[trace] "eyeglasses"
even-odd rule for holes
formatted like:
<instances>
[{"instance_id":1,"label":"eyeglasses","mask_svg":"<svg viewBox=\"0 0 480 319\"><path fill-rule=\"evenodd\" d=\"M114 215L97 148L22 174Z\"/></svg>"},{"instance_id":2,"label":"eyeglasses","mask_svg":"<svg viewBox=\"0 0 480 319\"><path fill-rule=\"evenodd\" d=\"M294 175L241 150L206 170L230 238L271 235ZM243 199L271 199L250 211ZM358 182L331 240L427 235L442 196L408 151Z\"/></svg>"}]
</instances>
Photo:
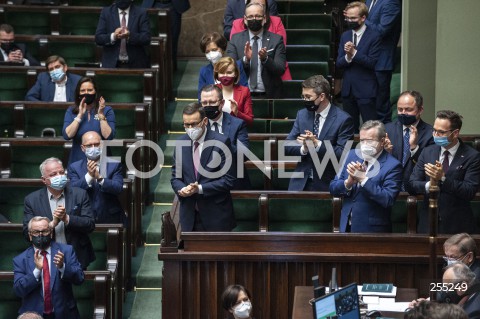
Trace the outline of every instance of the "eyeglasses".
<instances>
[{"instance_id":1,"label":"eyeglasses","mask_svg":"<svg viewBox=\"0 0 480 319\"><path fill-rule=\"evenodd\" d=\"M250 16L245 16L247 20L260 20L264 18L264 16L262 15L248 15Z\"/></svg>"},{"instance_id":2,"label":"eyeglasses","mask_svg":"<svg viewBox=\"0 0 480 319\"><path fill-rule=\"evenodd\" d=\"M215 101L202 101L200 102L203 107L210 106L218 106L220 101L222 100L217 100Z\"/></svg>"},{"instance_id":3,"label":"eyeglasses","mask_svg":"<svg viewBox=\"0 0 480 319\"><path fill-rule=\"evenodd\" d=\"M444 262L452 261L456 261L460 262L464 260L463 259L467 256L469 252L467 252L467 253L457 258L458 257L447 256L443 256L443 259L446 261Z\"/></svg>"},{"instance_id":4,"label":"eyeglasses","mask_svg":"<svg viewBox=\"0 0 480 319\"><path fill-rule=\"evenodd\" d=\"M448 131L438 130L432 129L432 134L438 136L443 136L447 134L448 132L452 132L454 130L446 130Z\"/></svg>"},{"instance_id":5,"label":"eyeglasses","mask_svg":"<svg viewBox=\"0 0 480 319\"><path fill-rule=\"evenodd\" d=\"M305 101L315 101L319 96L318 94L315 98L311 96L307 95L302 95L299 97Z\"/></svg>"},{"instance_id":6,"label":"eyeglasses","mask_svg":"<svg viewBox=\"0 0 480 319\"><path fill-rule=\"evenodd\" d=\"M38 235L46 236L50 234L51 232L51 230L49 229L47 230L40 231L36 230L33 230L29 233L33 236L40 236Z\"/></svg>"},{"instance_id":7,"label":"eyeglasses","mask_svg":"<svg viewBox=\"0 0 480 319\"><path fill-rule=\"evenodd\" d=\"M360 17L345 17L345 19L343 20L348 21L356 21L360 19Z\"/></svg>"},{"instance_id":8,"label":"eyeglasses","mask_svg":"<svg viewBox=\"0 0 480 319\"><path fill-rule=\"evenodd\" d=\"M371 146L376 147L378 145L379 141L371 139L361 139L360 142L362 144Z\"/></svg>"},{"instance_id":9,"label":"eyeglasses","mask_svg":"<svg viewBox=\"0 0 480 319\"><path fill-rule=\"evenodd\" d=\"M183 126L186 128L190 128L197 127L202 121L201 119L200 121L192 123L183 123Z\"/></svg>"}]
</instances>

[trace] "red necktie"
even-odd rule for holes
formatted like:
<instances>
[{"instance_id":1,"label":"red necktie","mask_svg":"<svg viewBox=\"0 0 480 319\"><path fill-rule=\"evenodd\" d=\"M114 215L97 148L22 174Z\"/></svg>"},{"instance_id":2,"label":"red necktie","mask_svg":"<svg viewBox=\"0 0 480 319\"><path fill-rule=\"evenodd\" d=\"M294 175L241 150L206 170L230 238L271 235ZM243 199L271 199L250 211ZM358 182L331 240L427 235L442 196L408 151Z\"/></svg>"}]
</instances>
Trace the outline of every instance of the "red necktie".
<instances>
[{"instance_id":1,"label":"red necktie","mask_svg":"<svg viewBox=\"0 0 480 319\"><path fill-rule=\"evenodd\" d=\"M49 314L53 312L52 300L51 296L50 285L50 274L48 260L46 251L42 251L41 254L44 257L43 262L42 272L43 272L44 294L44 312L45 314Z\"/></svg>"},{"instance_id":2,"label":"red necktie","mask_svg":"<svg viewBox=\"0 0 480 319\"><path fill-rule=\"evenodd\" d=\"M444 151L444 161L443 159L442 165L444 173L446 173L448 171L449 167L449 154L450 154L448 150Z\"/></svg>"},{"instance_id":3,"label":"red necktie","mask_svg":"<svg viewBox=\"0 0 480 319\"><path fill-rule=\"evenodd\" d=\"M200 155L199 153L200 151L198 147L199 147L199 143L200 142L196 141L194 143L194 149L193 158L195 177L197 177L198 173L198 169L200 162Z\"/></svg>"}]
</instances>

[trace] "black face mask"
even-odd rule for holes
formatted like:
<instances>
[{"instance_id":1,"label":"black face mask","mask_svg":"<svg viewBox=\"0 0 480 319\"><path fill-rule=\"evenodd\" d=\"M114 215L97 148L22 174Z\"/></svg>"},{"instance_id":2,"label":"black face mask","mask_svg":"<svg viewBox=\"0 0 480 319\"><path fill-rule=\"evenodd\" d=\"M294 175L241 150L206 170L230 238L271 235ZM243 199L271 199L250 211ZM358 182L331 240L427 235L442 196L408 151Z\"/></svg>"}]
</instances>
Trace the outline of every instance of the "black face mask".
<instances>
[{"instance_id":1,"label":"black face mask","mask_svg":"<svg viewBox=\"0 0 480 319\"><path fill-rule=\"evenodd\" d=\"M361 25L358 22L354 21L345 21L346 26L348 29L352 29L354 30L358 29Z\"/></svg>"},{"instance_id":2,"label":"black face mask","mask_svg":"<svg viewBox=\"0 0 480 319\"><path fill-rule=\"evenodd\" d=\"M123 10L127 9L131 4L133 2L130 0L117 0L116 3L116 7L117 5L118 9Z\"/></svg>"},{"instance_id":3,"label":"black face mask","mask_svg":"<svg viewBox=\"0 0 480 319\"><path fill-rule=\"evenodd\" d=\"M414 124L417 120L415 115L401 114L399 114L398 117L398 121L402 124L406 126L408 126Z\"/></svg>"},{"instance_id":4,"label":"black face mask","mask_svg":"<svg viewBox=\"0 0 480 319\"><path fill-rule=\"evenodd\" d=\"M5 51L6 54L9 54L10 52L15 50L18 49L14 42L2 42L0 45L1 49Z\"/></svg>"},{"instance_id":5,"label":"black face mask","mask_svg":"<svg viewBox=\"0 0 480 319\"><path fill-rule=\"evenodd\" d=\"M255 19L251 20L247 20L247 26L249 30L253 32L257 32L261 30L263 26L263 24L262 26L263 20L258 20Z\"/></svg>"},{"instance_id":6,"label":"black face mask","mask_svg":"<svg viewBox=\"0 0 480 319\"><path fill-rule=\"evenodd\" d=\"M84 103L85 102L88 105L92 104L95 100L95 94L82 94L80 95L80 99L81 101L84 97L85 99Z\"/></svg>"},{"instance_id":7,"label":"black face mask","mask_svg":"<svg viewBox=\"0 0 480 319\"><path fill-rule=\"evenodd\" d=\"M304 105L307 110L313 112L315 112L317 110L318 106L319 105L315 105L315 100L311 100L309 101L304 101Z\"/></svg>"},{"instance_id":8,"label":"black face mask","mask_svg":"<svg viewBox=\"0 0 480 319\"><path fill-rule=\"evenodd\" d=\"M50 235L46 236L41 235L37 236L32 236L32 240L31 240L33 244L37 249L44 250L50 246L51 242L52 239Z\"/></svg>"},{"instance_id":9,"label":"black face mask","mask_svg":"<svg viewBox=\"0 0 480 319\"><path fill-rule=\"evenodd\" d=\"M215 119L220 113L220 111L218 106L208 106L203 108L206 114L206 117L211 120Z\"/></svg>"}]
</instances>

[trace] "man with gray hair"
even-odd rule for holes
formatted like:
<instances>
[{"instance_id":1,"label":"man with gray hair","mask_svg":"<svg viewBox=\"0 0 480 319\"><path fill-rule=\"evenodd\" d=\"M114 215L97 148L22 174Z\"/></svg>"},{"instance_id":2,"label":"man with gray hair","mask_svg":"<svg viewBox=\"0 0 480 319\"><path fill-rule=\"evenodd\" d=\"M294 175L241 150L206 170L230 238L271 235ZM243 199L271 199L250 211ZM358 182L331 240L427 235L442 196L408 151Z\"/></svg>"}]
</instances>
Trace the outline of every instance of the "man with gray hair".
<instances>
[{"instance_id":1,"label":"man with gray hair","mask_svg":"<svg viewBox=\"0 0 480 319\"><path fill-rule=\"evenodd\" d=\"M27 311L18 316L17 319L43 319L43 317L37 313L35 313L37 312Z\"/></svg>"},{"instance_id":2,"label":"man with gray hair","mask_svg":"<svg viewBox=\"0 0 480 319\"><path fill-rule=\"evenodd\" d=\"M477 258L477 246L475 240L469 234L465 233L459 233L461 234L456 234L450 237L443 244L445 256L443 257L448 266L456 262L461 262L467 265L475 274L478 280L480 277L480 262Z\"/></svg>"},{"instance_id":3,"label":"man with gray hair","mask_svg":"<svg viewBox=\"0 0 480 319\"><path fill-rule=\"evenodd\" d=\"M41 177L45 187L30 194L25 197L24 206L23 232L26 239L30 241L28 230L28 222L35 216L42 216L51 219L50 226L54 231L55 242L72 245L83 269L86 269L90 262L95 261L95 255L88 234L95 229L95 221L91 211L88 196L85 190L75 187L71 187L67 186L67 177L62 162L57 158L52 157L45 160L40 166Z\"/></svg>"},{"instance_id":4,"label":"man with gray hair","mask_svg":"<svg viewBox=\"0 0 480 319\"><path fill-rule=\"evenodd\" d=\"M350 151L342 169L330 184L330 194L343 197L343 204L341 213L340 232L392 232L391 209L400 190L402 178L402 166L400 162L387 152L384 148L386 133L384 124L378 120L365 122L360 129L360 139L359 148Z\"/></svg>"}]
</instances>

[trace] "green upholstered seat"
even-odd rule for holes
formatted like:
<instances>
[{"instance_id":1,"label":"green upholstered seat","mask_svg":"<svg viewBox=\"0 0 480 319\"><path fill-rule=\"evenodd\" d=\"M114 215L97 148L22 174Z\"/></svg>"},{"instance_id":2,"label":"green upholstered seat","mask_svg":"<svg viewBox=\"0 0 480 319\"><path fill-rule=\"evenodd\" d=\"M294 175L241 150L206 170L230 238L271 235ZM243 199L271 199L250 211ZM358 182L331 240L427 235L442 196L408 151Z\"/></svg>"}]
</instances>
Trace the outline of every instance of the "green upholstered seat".
<instances>
[{"instance_id":1,"label":"green upholstered seat","mask_svg":"<svg viewBox=\"0 0 480 319\"><path fill-rule=\"evenodd\" d=\"M312 61L328 61L330 58L330 46L326 45L310 45L306 44L302 45L292 45L288 44L286 48L287 60L289 63L297 61L301 62Z\"/></svg>"},{"instance_id":2,"label":"green upholstered seat","mask_svg":"<svg viewBox=\"0 0 480 319\"><path fill-rule=\"evenodd\" d=\"M89 13L61 12L60 21L60 34L65 35L93 35L95 34L100 14L98 13Z\"/></svg>"},{"instance_id":3,"label":"green upholstered seat","mask_svg":"<svg viewBox=\"0 0 480 319\"><path fill-rule=\"evenodd\" d=\"M52 54L56 54L61 56L65 59L68 64L72 66L76 63L91 63L95 62L95 50L96 44L93 42L86 43L60 42L50 42L49 45L49 52Z\"/></svg>"},{"instance_id":4,"label":"green upholstered seat","mask_svg":"<svg viewBox=\"0 0 480 319\"><path fill-rule=\"evenodd\" d=\"M480 201L472 201L471 204L473 212L474 215L476 220L477 230L480 230Z\"/></svg>"},{"instance_id":5,"label":"green upholstered seat","mask_svg":"<svg viewBox=\"0 0 480 319\"><path fill-rule=\"evenodd\" d=\"M329 14L312 14L308 13L296 14L289 13L291 14L280 14L285 28L288 29L331 29L332 25L332 16Z\"/></svg>"},{"instance_id":6,"label":"green upholstered seat","mask_svg":"<svg viewBox=\"0 0 480 319\"><path fill-rule=\"evenodd\" d=\"M273 169L272 184L272 189L275 190L288 190L289 180L290 182L290 177L283 177L284 173L283 172L281 176L278 168ZM290 172L290 173L294 171L293 169L283 169L284 172Z\"/></svg>"},{"instance_id":7,"label":"green upholstered seat","mask_svg":"<svg viewBox=\"0 0 480 319\"><path fill-rule=\"evenodd\" d=\"M332 232L332 221L333 217L331 200L311 200L305 199L299 200L294 198L282 199L273 199L269 199L269 210L268 214L269 224L269 231L304 232Z\"/></svg>"},{"instance_id":8,"label":"green upholstered seat","mask_svg":"<svg viewBox=\"0 0 480 319\"><path fill-rule=\"evenodd\" d=\"M144 79L142 75L119 75L97 74L95 78L100 93L105 99L107 101L122 103L122 102L129 103L143 102L144 83Z\"/></svg>"},{"instance_id":9,"label":"green upholstered seat","mask_svg":"<svg viewBox=\"0 0 480 319\"><path fill-rule=\"evenodd\" d=\"M298 99L292 100L282 100L278 99L273 101L273 118L278 119L295 119L298 111L304 108L303 100Z\"/></svg>"},{"instance_id":10,"label":"green upholstered seat","mask_svg":"<svg viewBox=\"0 0 480 319\"><path fill-rule=\"evenodd\" d=\"M287 34L288 44L293 45L301 44L320 45L329 45L331 40L331 30L323 29L319 30L299 29L286 29Z\"/></svg>"},{"instance_id":11,"label":"green upholstered seat","mask_svg":"<svg viewBox=\"0 0 480 319\"><path fill-rule=\"evenodd\" d=\"M254 117L259 118L270 118L271 116L269 106L269 100L265 99L252 99L252 106Z\"/></svg>"},{"instance_id":12,"label":"green upholstered seat","mask_svg":"<svg viewBox=\"0 0 480 319\"><path fill-rule=\"evenodd\" d=\"M26 137L40 137L43 129L47 128L51 128L55 129L56 137L62 137L63 122L65 113L65 110L59 109L52 109L48 110L44 109L33 109L25 108L25 133Z\"/></svg>"},{"instance_id":13,"label":"green upholstered seat","mask_svg":"<svg viewBox=\"0 0 480 319\"><path fill-rule=\"evenodd\" d=\"M107 270L107 247L106 232L96 232L96 231L89 234L90 239L97 259L88 266L88 270Z\"/></svg>"},{"instance_id":14,"label":"green upholstered seat","mask_svg":"<svg viewBox=\"0 0 480 319\"><path fill-rule=\"evenodd\" d=\"M262 160L265 158L264 153L265 155L264 149L265 151L264 145L264 141L262 140L250 140L249 143L249 148L250 152L261 160Z\"/></svg>"},{"instance_id":15,"label":"green upholstered seat","mask_svg":"<svg viewBox=\"0 0 480 319\"><path fill-rule=\"evenodd\" d=\"M392 232L395 233L406 233L407 231L407 211L406 200L401 200L397 199L394 204L392 211L391 219L392 223Z\"/></svg>"},{"instance_id":16,"label":"green upholstered seat","mask_svg":"<svg viewBox=\"0 0 480 319\"><path fill-rule=\"evenodd\" d=\"M51 34L51 21L49 12L34 12L30 11L26 12L20 12L6 11L5 14L5 23L11 24L14 28L16 34L27 34L31 35L40 34Z\"/></svg>"},{"instance_id":17,"label":"green upholstered seat","mask_svg":"<svg viewBox=\"0 0 480 319\"><path fill-rule=\"evenodd\" d=\"M325 6L324 1L277 1L278 12L283 14L290 13L323 13L325 10Z\"/></svg>"},{"instance_id":18,"label":"green upholstered seat","mask_svg":"<svg viewBox=\"0 0 480 319\"><path fill-rule=\"evenodd\" d=\"M258 225L259 221L259 217L258 212L259 209L258 204L258 199L244 199L238 198L233 200L233 205L235 214L235 218L237 222L237 226L232 231L258 231L259 229Z\"/></svg>"},{"instance_id":19,"label":"green upholstered seat","mask_svg":"<svg viewBox=\"0 0 480 319\"><path fill-rule=\"evenodd\" d=\"M0 266L0 270L5 271L13 271L13 258L21 253L31 245L24 239L21 227L15 229L9 229L7 230L3 229L0 232L0 245L1 251ZM2 313L2 318L4 318Z\"/></svg>"},{"instance_id":20,"label":"green upholstered seat","mask_svg":"<svg viewBox=\"0 0 480 319\"><path fill-rule=\"evenodd\" d=\"M24 205L24 198L29 194L39 189L39 187L24 187L0 186L0 194L2 194L0 197L0 213L4 215L10 222L15 223L23 223ZM41 174L38 172L37 177ZM38 164L37 166L37 172L38 170Z\"/></svg>"},{"instance_id":21,"label":"green upholstered seat","mask_svg":"<svg viewBox=\"0 0 480 319\"><path fill-rule=\"evenodd\" d=\"M56 157L60 159L64 159L64 150L63 146L12 146L12 150L11 177L22 178L39 178L40 176L39 165L47 158L52 157Z\"/></svg>"},{"instance_id":22,"label":"green upholstered seat","mask_svg":"<svg viewBox=\"0 0 480 319\"><path fill-rule=\"evenodd\" d=\"M116 109L118 110L114 110L115 114L116 126L115 124L116 130L116 134L115 138L120 139L135 138L135 110L122 110Z\"/></svg>"},{"instance_id":23,"label":"green upholstered seat","mask_svg":"<svg viewBox=\"0 0 480 319\"><path fill-rule=\"evenodd\" d=\"M265 176L262 170L258 168L254 167L255 168L248 168L247 171L250 181L252 190L263 190L265 189L264 184L265 179L269 177Z\"/></svg>"},{"instance_id":24,"label":"green upholstered seat","mask_svg":"<svg viewBox=\"0 0 480 319\"><path fill-rule=\"evenodd\" d=\"M13 275L11 279L5 280L0 280L0 291L2 292L0 295L0 313L2 318L17 318L18 314L18 310L21 306L21 298L17 297L13 289Z\"/></svg>"},{"instance_id":25,"label":"green upholstered seat","mask_svg":"<svg viewBox=\"0 0 480 319\"><path fill-rule=\"evenodd\" d=\"M304 80L310 76L319 74L325 77L329 74L329 67L327 62L289 62L289 66L293 80Z\"/></svg>"},{"instance_id":26,"label":"green upholstered seat","mask_svg":"<svg viewBox=\"0 0 480 319\"><path fill-rule=\"evenodd\" d=\"M0 100L5 101L19 101L24 100L26 94L28 90L27 73L25 72L14 72L8 73L2 71L0 78Z\"/></svg>"},{"instance_id":27,"label":"green upholstered seat","mask_svg":"<svg viewBox=\"0 0 480 319\"><path fill-rule=\"evenodd\" d=\"M270 133L289 133L293 126L294 122L293 118L292 120L288 120L280 119L279 120L275 119L270 121Z\"/></svg>"},{"instance_id":28,"label":"green upholstered seat","mask_svg":"<svg viewBox=\"0 0 480 319\"><path fill-rule=\"evenodd\" d=\"M95 291L94 290L94 280L85 280L80 286L73 285L73 289L74 297L77 303L77 305L81 318L92 318L94 310L94 305L93 300Z\"/></svg>"},{"instance_id":29,"label":"green upholstered seat","mask_svg":"<svg viewBox=\"0 0 480 319\"><path fill-rule=\"evenodd\" d=\"M69 6L95 6L100 7L109 6L113 3L112 2L111 0L69 0L67 1Z\"/></svg>"},{"instance_id":30,"label":"green upholstered seat","mask_svg":"<svg viewBox=\"0 0 480 319\"><path fill-rule=\"evenodd\" d=\"M283 98L297 98L297 99L301 96L302 92L302 88L301 84L304 80L291 80L289 81L284 81L283 84Z\"/></svg>"},{"instance_id":31,"label":"green upholstered seat","mask_svg":"<svg viewBox=\"0 0 480 319\"><path fill-rule=\"evenodd\" d=\"M254 118L253 124L249 127L248 128L248 132L251 133L267 133L267 128L268 120L264 119Z\"/></svg>"},{"instance_id":32,"label":"green upholstered seat","mask_svg":"<svg viewBox=\"0 0 480 319\"><path fill-rule=\"evenodd\" d=\"M2 115L1 117L0 115L0 135L3 137L14 137L13 113L13 109L6 108L2 108L0 111Z\"/></svg>"}]
</instances>

